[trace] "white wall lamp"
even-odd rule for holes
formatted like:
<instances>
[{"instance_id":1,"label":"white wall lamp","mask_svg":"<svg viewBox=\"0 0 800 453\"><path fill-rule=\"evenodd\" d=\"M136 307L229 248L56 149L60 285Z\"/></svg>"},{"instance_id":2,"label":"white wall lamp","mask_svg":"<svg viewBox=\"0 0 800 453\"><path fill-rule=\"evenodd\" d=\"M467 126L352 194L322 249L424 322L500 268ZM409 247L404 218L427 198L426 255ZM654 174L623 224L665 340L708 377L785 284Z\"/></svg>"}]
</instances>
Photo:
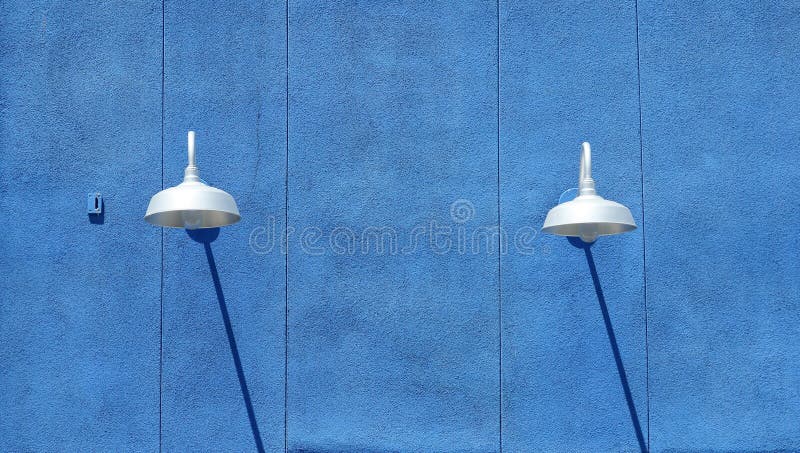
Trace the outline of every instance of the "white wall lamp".
<instances>
[{"instance_id":1,"label":"white wall lamp","mask_svg":"<svg viewBox=\"0 0 800 453\"><path fill-rule=\"evenodd\" d=\"M204 181L199 178L198 169L195 163L195 131L188 131L188 165L185 170L183 183L161 191L154 195L151 199L144 218L148 222L157 226L193 229L220 227L236 223L241 219L236 203L232 196L224 191L207 185Z\"/></svg>"},{"instance_id":2,"label":"white wall lamp","mask_svg":"<svg viewBox=\"0 0 800 453\"><path fill-rule=\"evenodd\" d=\"M637 228L629 209L623 205L603 198L596 193L594 181L591 176L591 151L589 142L583 142L581 159L578 196L574 199L560 204L551 209L548 213L541 232L563 236L579 237L585 242L590 243L595 241L598 236L619 234L631 231Z\"/></svg>"}]
</instances>

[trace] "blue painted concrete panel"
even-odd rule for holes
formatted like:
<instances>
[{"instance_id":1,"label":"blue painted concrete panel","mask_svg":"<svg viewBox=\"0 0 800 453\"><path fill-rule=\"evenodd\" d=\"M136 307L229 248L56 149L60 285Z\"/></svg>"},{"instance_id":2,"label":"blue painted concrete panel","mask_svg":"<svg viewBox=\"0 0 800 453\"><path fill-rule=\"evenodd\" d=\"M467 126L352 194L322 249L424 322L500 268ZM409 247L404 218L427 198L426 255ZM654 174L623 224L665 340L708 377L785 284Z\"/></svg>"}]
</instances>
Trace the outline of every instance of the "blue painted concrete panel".
<instances>
[{"instance_id":1,"label":"blue painted concrete panel","mask_svg":"<svg viewBox=\"0 0 800 453\"><path fill-rule=\"evenodd\" d=\"M793 157L800 144L800 48L797 4L738 1L712 4L643 2L640 6L641 58L645 185L650 358L651 439L654 450L685 449L728 451L794 451L800 448L800 305L800 266L796 228L800 221L800 195L792 189L800 174Z\"/></svg>"},{"instance_id":2,"label":"blue painted concrete panel","mask_svg":"<svg viewBox=\"0 0 800 453\"><path fill-rule=\"evenodd\" d=\"M256 451L281 451L284 447L284 366L285 260L278 247L266 251L267 238L259 239L257 251L250 247L251 232L269 227L273 218L277 232L283 230L285 161L285 12L283 3L241 2L235 4L210 2L177 3L167 2L165 18L165 99L164 174L166 187L180 182L186 162L186 130L197 130L197 162L202 178L236 197L243 221L231 227L190 236L182 230L164 230L164 308L163 445L165 450Z\"/></svg>"},{"instance_id":3,"label":"blue painted concrete panel","mask_svg":"<svg viewBox=\"0 0 800 453\"><path fill-rule=\"evenodd\" d=\"M0 451L251 451L637 451L788 451L800 450L800 308L800 265L793 229L800 221L792 184L800 175L790 156L800 143L797 5L744 2L638 4L639 54L636 3L515 2L289 2L288 69L285 3L165 2L151 2L31 2L0 3L0 214L4 219L0 253ZM151 194L182 179L187 129L196 129L201 176L236 196L244 220L233 227L199 233L154 228L141 220ZM586 247L537 233L548 209L577 181L579 144L592 141L599 193L630 207L642 229ZM103 193L104 216L86 216L87 192ZM288 334L283 237L286 209L289 217ZM166 40L162 115L162 29ZM498 209L504 247L498 256ZM637 65L641 70L641 105L638 96ZM289 199L285 205L287 147Z\"/></svg>"},{"instance_id":4,"label":"blue painted concrete panel","mask_svg":"<svg viewBox=\"0 0 800 453\"><path fill-rule=\"evenodd\" d=\"M161 58L161 5L153 2L85 2L78 4L23 1L0 4L0 211L3 231L0 246L0 451L153 451L158 449L158 400L160 248L159 233L140 221L150 193L160 187L160 68L152 63ZM87 214L87 192L103 192L105 215L91 218Z\"/></svg>"},{"instance_id":5,"label":"blue painted concrete panel","mask_svg":"<svg viewBox=\"0 0 800 453\"><path fill-rule=\"evenodd\" d=\"M377 3L292 1L289 13L289 223L295 230L289 249L288 450L293 451L495 451L499 450L499 419L498 258L496 250L458 251L457 230L496 225L496 6L494 2ZM437 246L430 245L431 221L443 231ZM374 236L380 233L385 249L377 253ZM410 236L421 232L415 248ZM451 214L450 205L462 198Z\"/></svg>"},{"instance_id":6,"label":"blue painted concrete panel","mask_svg":"<svg viewBox=\"0 0 800 453\"><path fill-rule=\"evenodd\" d=\"M503 448L507 451L637 451L647 444L647 422L642 233L638 231L621 236L599 239L588 253L560 237L537 234L549 209L557 204L563 191L577 186L580 145L585 139L593 145L593 170L600 194L630 207L636 220L641 222L635 11L633 2L609 4L578 2L549 2L534 5L511 2L500 2L500 116L501 224L508 235L510 247L502 262L503 378Z\"/></svg>"}]
</instances>

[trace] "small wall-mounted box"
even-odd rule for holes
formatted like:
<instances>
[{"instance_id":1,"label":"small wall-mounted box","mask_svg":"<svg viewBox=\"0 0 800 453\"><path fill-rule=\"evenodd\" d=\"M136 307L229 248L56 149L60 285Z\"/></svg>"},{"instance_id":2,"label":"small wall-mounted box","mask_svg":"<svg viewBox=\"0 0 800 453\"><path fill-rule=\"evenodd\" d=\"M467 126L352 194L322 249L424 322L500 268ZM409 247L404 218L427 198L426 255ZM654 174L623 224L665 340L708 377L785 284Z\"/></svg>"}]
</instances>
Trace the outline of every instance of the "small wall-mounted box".
<instances>
[{"instance_id":1,"label":"small wall-mounted box","mask_svg":"<svg viewBox=\"0 0 800 453\"><path fill-rule=\"evenodd\" d=\"M103 202L101 193L88 193L87 200L87 211L89 215L98 214L102 214Z\"/></svg>"}]
</instances>

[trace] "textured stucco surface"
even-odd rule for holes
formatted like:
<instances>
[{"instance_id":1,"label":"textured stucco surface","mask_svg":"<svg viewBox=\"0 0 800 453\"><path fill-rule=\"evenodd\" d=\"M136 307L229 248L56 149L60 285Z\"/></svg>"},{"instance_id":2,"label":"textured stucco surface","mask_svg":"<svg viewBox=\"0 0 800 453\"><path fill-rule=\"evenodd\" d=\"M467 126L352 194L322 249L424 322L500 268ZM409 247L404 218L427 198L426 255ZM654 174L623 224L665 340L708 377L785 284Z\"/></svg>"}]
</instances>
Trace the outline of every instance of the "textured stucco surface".
<instances>
[{"instance_id":1,"label":"textured stucco surface","mask_svg":"<svg viewBox=\"0 0 800 453\"><path fill-rule=\"evenodd\" d=\"M295 451L299 452L468 451L800 451L800 262L797 258L800 196L791 190L800 168L787 160L800 145L798 5L749 2L538 2L291 2L0 2L0 208L4 229L0 246L0 451ZM199 234L152 227L141 220L151 194L179 182L185 163L185 133L196 129L201 177L235 196L244 219L237 225ZM579 144L592 141L599 193L630 207L640 229L587 246L536 232L549 209L576 184ZM100 221L86 216L86 192L103 192L106 212ZM410 251L413 233L433 224L451 231L450 242L422 237ZM374 249L386 227L397 232L397 251ZM336 230L356 234L353 253L328 238ZM499 256L491 229L500 223L508 248ZM480 229L477 254L469 235ZM287 256L280 235L289 229ZM368 251L360 239L369 230Z\"/></svg>"},{"instance_id":2,"label":"textured stucco surface","mask_svg":"<svg viewBox=\"0 0 800 453\"><path fill-rule=\"evenodd\" d=\"M641 56L650 359L651 442L654 449L759 450L800 450L800 266L797 237L794 233L800 223L800 194L791 188L800 176L800 168L793 162L800 140L800 68L798 6L744 2L725 4L640 5Z\"/></svg>"},{"instance_id":3,"label":"textured stucco surface","mask_svg":"<svg viewBox=\"0 0 800 453\"><path fill-rule=\"evenodd\" d=\"M152 191L160 189L161 8L159 4L137 3L109 5L32 2L2 2L0 14L0 211L3 218L0 248L0 451L85 451L101 446L108 450L159 449L159 359L160 232L141 222L141 211ZM104 223L91 223L86 212L86 194L97 191L105 195Z\"/></svg>"},{"instance_id":4,"label":"textured stucco surface","mask_svg":"<svg viewBox=\"0 0 800 453\"><path fill-rule=\"evenodd\" d=\"M162 416L163 449L170 451L191 450L228 451L255 448L255 434L267 452L283 449L284 381L284 261L280 255L255 255L249 248L250 231L266 224L270 215L276 216L276 229L283 229L285 157L285 11L281 8L266 9L257 3L234 6L213 2L166 2L165 17L164 182L166 187L180 182L186 162L186 129L197 131L197 162L202 178L234 195L244 219L238 224L214 232L191 236L182 230L164 229L163 403Z\"/></svg>"},{"instance_id":5,"label":"textured stucco surface","mask_svg":"<svg viewBox=\"0 0 800 453\"><path fill-rule=\"evenodd\" d=\"M585 252L562 237L540 235L530 240L533 254L508 253L502 261L503 346L503 403L504 447L509 451L564 450L636 451L639 447L637 431L647 438L645 334L644 320L642 230L627 235L601 239L590 249L602 292L597 293ZM500 133L501 224L510 232L542 224L549 208L557 204L562 192L577 185L580 142L589 139L593 146L593 173L601 195L629 206L636 220L641 222L635 12L632 1L612 7L586 4L568 8L558 1L535 8L509 2L501 11ZM633 405L629 407L602 314L601 303L606 303ZM632 421L631 412L637 414L638 424Z\"/></svg>"},{"instance_id":6,"label":"textured stucco surface","mask_svg":"<svg viewBox=\"0 0 800 453\"><path fill-rule=\"evenodd\" d=\"M475 208L475 224L496 223L496 8L494 2L440 3L409 5L388 3L367 8L326 2L294 2L290 5L289 66L289 222L299 230L312 225L328 231L345 226L361 237L366 228L395 227L400 248L408 246L407 234L416 226L434 220L450 226L449 206L455 199L469 199ZM435 253L426 247L410 254L362 253L361 244L357 253L310 255L295 247L289 255L289 381L288 416L290 449L348 451L364 447L379 451L393 450L432 451L440 450L489 451L497 449L499 350L496 254Z\"/></svg>"}]
</instances>

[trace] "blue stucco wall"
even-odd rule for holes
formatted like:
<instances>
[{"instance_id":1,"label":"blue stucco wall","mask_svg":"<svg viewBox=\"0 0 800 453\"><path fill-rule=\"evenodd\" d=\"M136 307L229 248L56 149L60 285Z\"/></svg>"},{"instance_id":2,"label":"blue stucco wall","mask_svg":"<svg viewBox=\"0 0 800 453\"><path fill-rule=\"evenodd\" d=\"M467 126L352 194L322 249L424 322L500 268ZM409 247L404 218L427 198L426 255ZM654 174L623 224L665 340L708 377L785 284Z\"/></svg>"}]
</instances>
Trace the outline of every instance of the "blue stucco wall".
<instances>
[{"instance_id":1,"label":"blue stucco wall","mask_svg":"<svg viewBox=\"0 0 800 453\"><path fill-rule=\"evenodd\" d=\"M800 5L793 3L697 2L330 2L295 0L285 2L0 2L0 211L4 219L0 250L0 451L188 451L404 452L661 451L800 451L800 262L797 258L800 196L792 188L800 173L791 156L800 145ZM150 195L181 180L187 129L197 130L200 176L235 196L244 219L232 227L195 233L151 227L142 220ZM622 236L601 239L592 246L536 233L548 210L576 186L579 143L592 141L599 193L630 207L640 229ZM103 192L105 212L101 218L86 216L86 192Z\"/></svg>"}]
</instances>

